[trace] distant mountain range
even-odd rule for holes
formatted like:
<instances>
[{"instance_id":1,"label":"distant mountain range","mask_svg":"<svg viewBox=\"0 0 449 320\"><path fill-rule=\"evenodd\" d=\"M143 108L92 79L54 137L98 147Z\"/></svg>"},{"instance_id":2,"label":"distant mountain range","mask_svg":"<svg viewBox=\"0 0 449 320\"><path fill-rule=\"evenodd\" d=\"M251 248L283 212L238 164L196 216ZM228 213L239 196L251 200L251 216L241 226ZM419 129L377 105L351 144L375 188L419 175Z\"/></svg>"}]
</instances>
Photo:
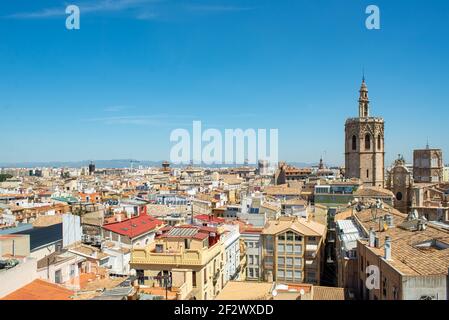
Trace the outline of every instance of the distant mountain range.
<instances>
[{"instance_id":1,"label":"distant mountain range","mask_svg":"<svg viewBox=\"0 0 449 320\"><path fill-rule=\"evenodd\" d=\"M76 168L85 167L93 162L98 169L113 168L131 168L131 163L134 168L141 166L148 167L160 167L163 161L154 161L142 160L142 161L131 159L118 159L116 160L92 160L72 161L66 162L60 161L38 162L0 163L0 168L37 168L41 167L52 168ZM290 165L300 167L308 167L315 166L318 164L314 164L299 162L286 162ZM205 167L211 167L215 168L220 167L238 167L243 165L207 165L203 164L198 166ZM172 165L172 167L185 167L185 165Z\"/></svg>"}]
</instances>

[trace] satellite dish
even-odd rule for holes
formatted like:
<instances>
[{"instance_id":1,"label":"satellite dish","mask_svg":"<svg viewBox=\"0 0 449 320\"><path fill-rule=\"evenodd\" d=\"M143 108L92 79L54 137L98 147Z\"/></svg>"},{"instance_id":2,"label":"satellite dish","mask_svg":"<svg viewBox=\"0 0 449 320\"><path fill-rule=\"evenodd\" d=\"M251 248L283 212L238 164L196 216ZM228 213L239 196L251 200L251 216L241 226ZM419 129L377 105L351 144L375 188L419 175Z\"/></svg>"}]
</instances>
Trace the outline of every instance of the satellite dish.
<instances>
[{"instance_id":1,"label":"satellite dish","mask_svg":"<svg viewBox=\"0 0 449 320\"><path fill-rule=\"evenodd\" d=\"M304 289L301 289L300 292L301 295L304 295L305 293Z\"/></svg>"},{"instance_id":2,"label":"satellite dish","mask_svg":"<svg viewBox=\"0 0 449 320\"><path fill-rule=\"evenodd\" d=\"M273 290L272 294L275 298L276 297L278 293L276 289L274 290Z\"/></svg>"}]
</instances>

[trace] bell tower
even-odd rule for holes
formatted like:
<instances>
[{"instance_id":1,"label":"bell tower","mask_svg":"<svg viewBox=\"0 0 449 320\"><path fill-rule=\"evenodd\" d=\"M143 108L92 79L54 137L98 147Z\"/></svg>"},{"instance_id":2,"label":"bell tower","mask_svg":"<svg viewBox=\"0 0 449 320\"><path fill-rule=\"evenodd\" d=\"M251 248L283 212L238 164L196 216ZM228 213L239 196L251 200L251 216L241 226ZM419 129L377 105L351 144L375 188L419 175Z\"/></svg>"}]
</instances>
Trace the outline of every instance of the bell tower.
<instances>
[{"instance_id":1,"label":"bell tower","mask_svg":"<svg viewBox=\"0 0 449 320\"><path fill-rule=\"evenodd\" d=\"M363 77L362 83L361 87L359 91L359 101L358 99L359 105L359 117L362 118L368 118L369 116L369 105L368 90L365 81L365 77Z\"/></svg>"},{"instance_id":2,"label":"bell tower","mask_svg":"<svg viewBox=\"0 0 449 320\"><path fill-rule=\"evenodd\" d=\"M357 118L350 118L346 120L345 127L345 172L346 178L359 178L367 186L373 186L384 187L384 120L379 117L374 117L370 116L370 102L368 96L368 90L364 76L362 82L359 92L359 114Z\"/></svg>"}]
</instances>

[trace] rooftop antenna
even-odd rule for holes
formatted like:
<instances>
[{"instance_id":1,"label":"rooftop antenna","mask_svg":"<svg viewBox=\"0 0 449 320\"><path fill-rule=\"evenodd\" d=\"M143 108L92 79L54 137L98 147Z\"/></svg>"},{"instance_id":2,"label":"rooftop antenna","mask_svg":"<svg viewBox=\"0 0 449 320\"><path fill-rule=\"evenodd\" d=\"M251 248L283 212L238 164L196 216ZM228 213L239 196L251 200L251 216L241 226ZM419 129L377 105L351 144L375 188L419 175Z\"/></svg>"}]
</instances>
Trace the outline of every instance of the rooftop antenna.
<instances>
[{"instance_id":1,"label":"rooftop antenna","mask_svg":"<svg viewBox=\"0 0 449 320\"><path fill-rule=\"evenodd\" d=\"M362 72L362 81L365 82L365 69L363 65Z\"/></svg>"},{"instance_id":2,"label":"rooftop antenna","mask_svg":"<svg viewBox=\"0 0 449 320\"><path fill-rule=\"evenodd\" d=\"M429 138L427 137L426 149L429 149Z\"/></svg>"}]
</instances>

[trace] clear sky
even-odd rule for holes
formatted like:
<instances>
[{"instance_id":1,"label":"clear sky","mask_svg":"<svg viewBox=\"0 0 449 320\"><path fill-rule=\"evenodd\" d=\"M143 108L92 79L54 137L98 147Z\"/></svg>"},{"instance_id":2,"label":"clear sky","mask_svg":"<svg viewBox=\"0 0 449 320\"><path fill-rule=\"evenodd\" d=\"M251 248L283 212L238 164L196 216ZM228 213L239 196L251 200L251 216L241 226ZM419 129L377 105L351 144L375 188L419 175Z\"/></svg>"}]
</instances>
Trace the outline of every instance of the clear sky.
<instances>
[{"instance_id":1,"label":"clear sky","mask_svg":"<svg viewBox=\"0 0 449 320\"><path fill-rule=\"evenodd\" d=\"M0 111L1 117L0 162L105 159L163 160L169 158L171 130L178 128L191 129L192 120L201 120L204 127L223 128L279 128L279 158L288 161L317 162L322 154L330 164L344 164L344 122L347 117L356 116L358 93L364 68L371 101L371 114L386 118L386 166L401 153L410 162L413 148L423 148L428 138L432 147L441 147L449 158L449 0L371 0L289 0L166 0L64 1L6 0L0 2ZM76 3L81 8L81 30L70 31L65 28L65 6ZM380 7L381 30L365 29L365 8L372 3Z\"/></svg>"}]
</instances>

